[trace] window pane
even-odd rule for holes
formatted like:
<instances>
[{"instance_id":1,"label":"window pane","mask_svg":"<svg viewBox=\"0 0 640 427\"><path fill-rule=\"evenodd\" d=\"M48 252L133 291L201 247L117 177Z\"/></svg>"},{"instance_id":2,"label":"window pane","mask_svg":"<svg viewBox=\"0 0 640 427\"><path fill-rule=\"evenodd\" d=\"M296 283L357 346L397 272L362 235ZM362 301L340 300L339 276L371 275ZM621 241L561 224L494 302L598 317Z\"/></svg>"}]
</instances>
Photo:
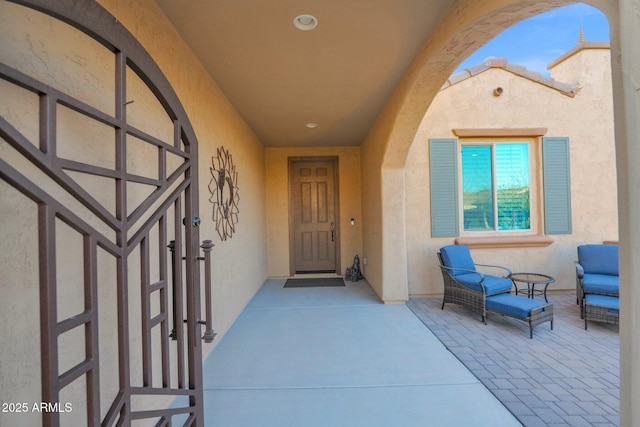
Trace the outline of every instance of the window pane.
<instances>
[{"instance_id":1,"label":"window pane","mask_svg":"<svg viewBox=\"0 0 640 427\"><path fill-rule=\"evenodd\" d=\"M492 170L491 146L477 146L462 146L462 153L463 207L464 230L494 230Z\"/></svg>"},{"instance_id":2,"label":"window pane","mask_svg":"<svg viewBox=\"0 0 640 427\"><path fill-rule=\"evenodd\" d=\"M498 230L530 230L530 194L529 167L528 144L495 144L495 158L498 216Z\"/></svg>"}]
</instances>

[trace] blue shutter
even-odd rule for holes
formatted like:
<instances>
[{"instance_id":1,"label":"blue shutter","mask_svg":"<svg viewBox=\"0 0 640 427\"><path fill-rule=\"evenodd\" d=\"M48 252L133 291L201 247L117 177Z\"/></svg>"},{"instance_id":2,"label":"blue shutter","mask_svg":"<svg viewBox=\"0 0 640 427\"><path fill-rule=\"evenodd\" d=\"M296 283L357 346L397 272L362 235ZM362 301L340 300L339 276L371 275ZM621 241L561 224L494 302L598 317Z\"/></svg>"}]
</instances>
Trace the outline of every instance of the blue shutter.
<instances>
[{"instance_id":1,"label":"blue shutter","mask_svg":"<svg viewBox=\"0 0 640 427\"><path fill-rule=\"evenodd\" d=\"M545 137L543 140L543 166L545 234L571 234L572 230L571 213L570 170L569 137Z\"/></svg>"},{"instance_id":2,"label":"blue shutter","mask_svg":"<svg viewBox=\"0 0 640 427\"><path fill-rule=\"evenodd\" d=\"M430 183L431 205L431 237L455 237L459 235L458 204L457 139L453 138L446 139L430 139Z\"/></svg>"}]
</instances>

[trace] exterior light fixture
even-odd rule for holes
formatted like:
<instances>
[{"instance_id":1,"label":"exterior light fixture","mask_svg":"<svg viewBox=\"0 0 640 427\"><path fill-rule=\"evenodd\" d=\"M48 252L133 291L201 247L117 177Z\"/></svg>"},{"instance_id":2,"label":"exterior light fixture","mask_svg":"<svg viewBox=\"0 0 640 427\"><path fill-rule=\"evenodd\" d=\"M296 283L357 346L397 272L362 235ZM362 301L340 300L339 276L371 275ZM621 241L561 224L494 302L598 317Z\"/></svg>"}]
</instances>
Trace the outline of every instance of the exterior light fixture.
<instances>
[{"instance_id":1,"label":"exterior light fixture","mask_svg":"<svg viewBox=\"0 0 640 427\"><path fill-rule=\"evenodd\" d=\"M310 123L312 122L308 123L305 126L310 129L316 128L319 125L315 123Z\"/></svg>"},{"instance_id":2,"label":"exterior light fixture","mask_svg":"<svg viewBox=\"0 0 640 427\"><path fill-rule=\"evenodd\" d=\"M294 17L293 23L295 27L302 31L309 31L315 29L318 24L318 20L314 16L307 14L302 14Z\"/></svg>"}]
</instances>

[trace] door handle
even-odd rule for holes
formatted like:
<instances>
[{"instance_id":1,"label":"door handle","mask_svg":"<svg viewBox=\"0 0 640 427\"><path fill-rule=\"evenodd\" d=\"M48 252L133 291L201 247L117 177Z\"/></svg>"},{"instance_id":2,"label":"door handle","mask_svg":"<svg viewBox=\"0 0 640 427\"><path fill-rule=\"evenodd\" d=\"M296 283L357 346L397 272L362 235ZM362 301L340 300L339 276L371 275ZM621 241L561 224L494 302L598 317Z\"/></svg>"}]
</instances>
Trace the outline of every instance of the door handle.
<instances>
[{"instance_id":1,"label":"door handle","mask_svg":"<svg viewBox=\"0 0 640 427\"><path fill-rule=\"evenodd\" d=\"M331 235L331 241L334 242L335 226L335 222L332 221L331 224L331 229L330 227Z\"/></svg>"}]
</instances>

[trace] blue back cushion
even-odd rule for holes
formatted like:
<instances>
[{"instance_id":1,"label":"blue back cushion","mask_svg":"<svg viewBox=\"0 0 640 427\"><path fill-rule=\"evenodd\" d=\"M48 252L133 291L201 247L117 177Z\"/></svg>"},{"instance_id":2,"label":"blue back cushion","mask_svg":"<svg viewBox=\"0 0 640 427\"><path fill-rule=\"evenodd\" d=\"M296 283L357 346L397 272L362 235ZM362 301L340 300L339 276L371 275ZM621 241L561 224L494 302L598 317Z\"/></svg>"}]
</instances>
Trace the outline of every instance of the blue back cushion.
<instances>
[{"instance_id":1,"label":"blue back cushion","mask_svg":"<svg viewBox=\"0 0 640 427\"><path fill-rule=\"evenodd\" d=\"M577 247L579 262L584 269L585 274L619 275L618 262L618 258L619 250L618 245L592 244L582 245Z\"/></svg>"},{"instance_id":2,"label":"blue back cushion","mask_svg":"<svg viewBox=\"0 0 640 427\"><path fill-rule=\"evenodd\" d=\"M444 265L451 268L456 268L476 271L475 265L472 259L468 246L460 245L450 245L441 248L440 251ZM452 270L450 275L455 276L470 273L467 271L460 271Z\"/></svg>"}]
</instances>

